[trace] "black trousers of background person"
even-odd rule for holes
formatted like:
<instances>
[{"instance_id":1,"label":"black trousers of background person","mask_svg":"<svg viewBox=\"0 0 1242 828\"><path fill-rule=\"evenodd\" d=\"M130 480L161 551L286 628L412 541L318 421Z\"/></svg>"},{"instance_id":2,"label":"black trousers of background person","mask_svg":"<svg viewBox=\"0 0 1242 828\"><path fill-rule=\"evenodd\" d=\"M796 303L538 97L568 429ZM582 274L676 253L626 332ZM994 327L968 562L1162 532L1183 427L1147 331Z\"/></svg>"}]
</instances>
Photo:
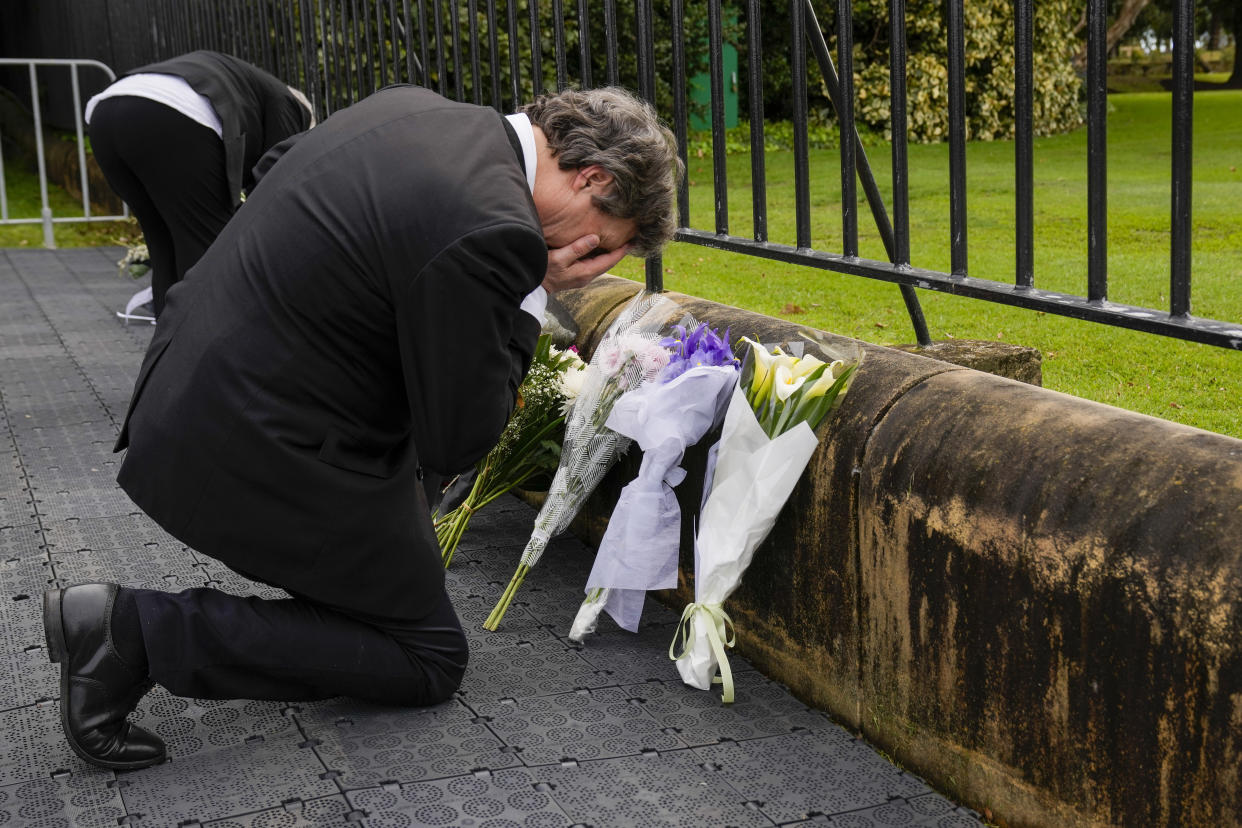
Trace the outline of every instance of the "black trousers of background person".
<instances>
[{"instance_id":1,"label":"black trousers of background person","mask_svg":"<svg viewBox=\"0 0 1242 828\"><path fill-rule=\"evenodd\" d=\"M120 96L99 101L92 113L89 134L94 155L111 187L128 205L141 226L150 256L154 310L157 317L163 309L165 293L199 260L233 214L233 198L228 189L223 141L213 130L163 104L140 97Z\"/></svg>"},{"instance_id":2,"label":"black trousers of background person","mask_svg":"<svg viewBox=\"0 0 1242 828\"><path fill-rule=\"evenodd\" d=\"M343 611L303 598L274 600L230 595L211 588L194 588L178 593L133 589L148 657L150 678L175 695L189 698L306 701L341 696L400 706L425 706L446 700L458 688L467 664L468 644L446 592L426 616L417 620L387 618Z\"/></svg>"}]
</instances>

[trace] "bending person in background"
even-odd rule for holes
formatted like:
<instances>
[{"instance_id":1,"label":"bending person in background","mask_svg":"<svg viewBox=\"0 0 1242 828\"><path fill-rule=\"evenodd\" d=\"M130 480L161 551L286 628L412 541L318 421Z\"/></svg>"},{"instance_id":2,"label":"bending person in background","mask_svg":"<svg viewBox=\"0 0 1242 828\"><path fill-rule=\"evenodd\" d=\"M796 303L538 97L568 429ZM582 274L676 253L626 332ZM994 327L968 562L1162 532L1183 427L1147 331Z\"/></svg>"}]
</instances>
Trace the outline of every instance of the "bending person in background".
<instances>
[{"instance_id":1,"label":"bending person in background","mask_svg":"<svg viewBox=\"0 0 1242 828\"><path fill-rule=\"evenodd\" d=\"M315 125L312 109L304 95L261 69L230 55L208 51L198 51L135 69L89 100L84 110L94 154L112 189L128 204L141 225L150 256L153 319L161 314L168 288L183 278L221 231L254 183L252 168L272 146Z\"/></svg>"}]
</instances>

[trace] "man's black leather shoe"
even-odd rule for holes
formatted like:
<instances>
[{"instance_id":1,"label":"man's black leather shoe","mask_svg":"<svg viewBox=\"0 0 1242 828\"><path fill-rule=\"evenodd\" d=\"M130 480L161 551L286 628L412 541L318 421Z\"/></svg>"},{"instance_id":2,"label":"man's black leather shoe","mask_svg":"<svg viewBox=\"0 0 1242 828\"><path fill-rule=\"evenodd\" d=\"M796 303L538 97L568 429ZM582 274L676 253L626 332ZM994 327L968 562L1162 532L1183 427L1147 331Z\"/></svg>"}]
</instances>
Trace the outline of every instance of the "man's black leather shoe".
<instances>
[{"instance_id":1,"label":"man's black leather shoe","mask_svg":"<svg viewBox=\"0 0 1242 828\"><path fill-rule=\"evenodd\" d=\"M151 685L144 672L126 663L119 655L112 638L112 611L119 587L111 584L86 584L44 592L43 618L51 662L61 664L60 700L62 723L69 745L82 759L101 767L122 770L146 767L163 761L166 754L163 742L155 735L128 722L126 718Z\"/></svg>"}]
</instances>

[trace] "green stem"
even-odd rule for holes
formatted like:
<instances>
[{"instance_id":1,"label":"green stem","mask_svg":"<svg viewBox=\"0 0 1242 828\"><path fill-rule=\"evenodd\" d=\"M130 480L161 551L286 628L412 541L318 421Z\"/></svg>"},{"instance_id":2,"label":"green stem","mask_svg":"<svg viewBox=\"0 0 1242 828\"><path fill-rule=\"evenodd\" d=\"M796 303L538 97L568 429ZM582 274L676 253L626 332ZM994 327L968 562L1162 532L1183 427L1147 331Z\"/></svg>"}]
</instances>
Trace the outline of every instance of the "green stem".
<instances>
[{"instance_id":1,"label":"green stem","mask_svg":"<svg viewBox=\"0 0 1242 828\"><path fill-rule=\"evenodd\" d=\"M529 565L519 564L506 589L484 624L484 629L491 631L497 630L499 625L529 570Z\"/></svg>"}]
</instances>

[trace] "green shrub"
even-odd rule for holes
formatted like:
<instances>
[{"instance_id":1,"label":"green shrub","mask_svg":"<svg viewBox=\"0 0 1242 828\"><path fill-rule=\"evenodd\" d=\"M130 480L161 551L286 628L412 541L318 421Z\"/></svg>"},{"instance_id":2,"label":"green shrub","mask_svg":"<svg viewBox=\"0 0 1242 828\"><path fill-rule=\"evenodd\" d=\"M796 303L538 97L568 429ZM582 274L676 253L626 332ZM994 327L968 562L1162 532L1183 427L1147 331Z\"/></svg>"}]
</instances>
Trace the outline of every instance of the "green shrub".
<instances>
[{"instance_id":1,"label":"green shrub","mask_svg":"<svg viewBox=\"0 0 1242 828\"><path fill-rule=\"evenodd\" d=\"M982 0L965 5L965 68L967 136L976 140L1006 139L1015 135L1013 6L1003 0ZM1046 0L1035 5L1033 67L1033 118L1035 135L1050 135L1072 130L1082 123L1080 108L1081 82L1071 62L1078 43L1072 36L1075 0ZM947 23L940 2L913 0L907 11L907 119L909 140L926 143L944 140L948 134L948 72ZM887 37L874 37L858 42L855 58L858 118L890 138L889 46ZM857 32L861 35L874 28L879 35L888 33L887 4L860 3L855 6Z\"/></svg>"}]
</instances>

